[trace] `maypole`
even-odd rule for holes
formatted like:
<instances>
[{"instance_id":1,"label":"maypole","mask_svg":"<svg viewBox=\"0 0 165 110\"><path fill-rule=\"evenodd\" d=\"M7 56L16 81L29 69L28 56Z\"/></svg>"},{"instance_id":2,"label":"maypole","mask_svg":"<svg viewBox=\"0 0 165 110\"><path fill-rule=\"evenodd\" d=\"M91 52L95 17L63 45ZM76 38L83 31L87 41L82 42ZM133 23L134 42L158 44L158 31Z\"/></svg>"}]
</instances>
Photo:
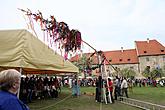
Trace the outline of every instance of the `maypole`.
<instances>
[{"instance_id":1,"label":"maypole","mask_svg":"<svg viewBox=\"0 0 165 110\"><path fill-rule=\"evenodd\" d=\"M111 65L109 66L113 66L111 67L116 71L117 71L116 68L112 67L114 66L110 64L110 63L105 56L102 51L97 51L96 49L86 42L82 40L82 42L83 42L90 47L95 51L90 57L92 57L96 52L97 56L98 62L99 67L98 65L100 76L106 80L106 81L101 82L103 86L101 94L102 100L104 100L107 105L108 100L107 99L106 92L106 88L108 88L108 98L110 103L112 103L111 94L109 87L110 87L109 83L108 82L108 75L106 70L107 70L106 66L106 62L109 62L107 63ZM105 86L106 84L107 86L108 87Z\"/></svg>"},{"instance_id":2,"label":"maypole","mask_svg":"<svg viewBox=\"0 0 165 110\"><path fill-rule=\"evenodd\" d=\"M109 87L110 87L108 79L108 75L106 69L107 71L106 64L105 60L104 59L104 65L105 71L106 79L108 90L108 94L109 102L112 103L111 94Z\"/></svg>"}]
</instances>

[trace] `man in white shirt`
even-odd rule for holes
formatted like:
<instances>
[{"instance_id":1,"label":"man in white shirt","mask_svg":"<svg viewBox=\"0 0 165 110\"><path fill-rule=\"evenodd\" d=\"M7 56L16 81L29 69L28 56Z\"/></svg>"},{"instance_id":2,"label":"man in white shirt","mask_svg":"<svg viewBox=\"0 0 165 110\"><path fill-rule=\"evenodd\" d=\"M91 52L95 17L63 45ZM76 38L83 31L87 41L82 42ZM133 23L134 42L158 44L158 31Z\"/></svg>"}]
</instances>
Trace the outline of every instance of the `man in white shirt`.
<instances>
[{"instance_id":1,"label":"man in white shirt","mask_svg":"<svg viewBox=\"0 0 165 110\"><path fill-rule=\"evenodd\" d=\"M125 76L121 84L122 96L123 96L125 92L125 94L128 99L128 91L127 93L128 84L126 78Z\"/></svg>"}]
</instances>

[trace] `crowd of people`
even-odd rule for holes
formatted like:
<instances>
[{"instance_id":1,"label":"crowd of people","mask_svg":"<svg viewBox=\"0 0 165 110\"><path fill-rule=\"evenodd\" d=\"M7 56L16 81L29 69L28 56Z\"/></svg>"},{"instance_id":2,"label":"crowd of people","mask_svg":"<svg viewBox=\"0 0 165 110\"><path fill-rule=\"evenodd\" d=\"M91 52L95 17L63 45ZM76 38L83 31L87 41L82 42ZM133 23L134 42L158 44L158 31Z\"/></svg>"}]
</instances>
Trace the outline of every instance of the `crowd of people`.
<instances>
[{"instance_id":1,"label":"crowd of people","mask_svg":"<svg viewBox=\"0 0 165 110\"><path fill-rule=\"evenodd\" d=\"M114 103L114 99L115 100L119 99L117 98L124 95L124 93L127 98L128 98L128 90L127 92L128 86L128 82L126 78L125 77L121 78L118 78L117 75L115 79L108 78L108 80L102 79L102 78L100 75L96 81L96 93L95 98L96 102L100 102L104 100L106 100L108 102ZM102 91L105 89L105 92Z\"/></svg>"},{"instance_id":2,"label":"crowd of people","mask_svg":"<svg viewBox=\"0 0 165 110\"><path fill-rule=\"evenodd\" d=\"M133 85L139 87L137 86L141 87L144 86L142 87L149 86L157 87L157 81L154 79L148 78L144 78L146 79L137 79L133 80Z\"/></svg>"},{"instance_id":3,"label":"crowd of people","mask_svg":"<svg viewBox=\"0 0 165 110\"><path fill-rule=\"evenodd\" d=\"M25 103L29 103L33 101L31 100L36 98L39 99L52 97L50 98L57 98L59 93L61 92L60 82L57 77L42 77L34 76L34 75L30 77L25 76L27 77L23 77L21 78L20 95L20 99Z\"/></svg>"},{"instance_id":4,"label":"crowd of people","mask_svg":"<svg viewBox=\"0 0 165 110\"><path fill-rule=\"evenodd\" d=\"M87 87L89 86L96 87L95 98L97 102L101 102L101 97L102 99L101 93L102 95L102 89L105 88L105 91L106 97L109 97L110 95L112 103L114 103L114 100L118 100L118 97L125 96L128 98L128 89L130 93L133 93L133 87L137 86L138 87L147 86L151 85L155 87L156 87L156 85L155 80L147 79L129 79L131 78L126 79L125 77L120 77L120 78L116 76L115 78L102 79L101 75L97 78L90 78L86 79L84 78L80 79L79 77L78 81L76 77L68 77L64 79L59 79L56 77L41 77L35 76L37 77L32 76L30 77L22 77L21 80L20 98L23 102L28 103L30 103L34 97L39 99L44 98L49 98L49 97L53 98L57 98L61 90L61 86L66 86L70 88L72 88L72 96L79 96L80 94L80 87L84 87L83 86Z\"/></svg>"},{"instance_id":5,"label":"crowd of people","mask_svg":"<svg viewBox=\"0 0 165 110\"><path fill-rule=\"evenodd\" d=\"M120 79L117 75L115 78L102 79L102 78L100 75L96 80L96 93L95 98L96 102L100 102L105 100L105 98L106 96L106 100L109 102L111 101L108 101L108 96L109 97L110 97L112 103L114 103L114 100L119 100L117 99L121 100L121 96L122 97L124 96L128 98L129 97L128 94L128 90L129 92L129 93L133 93L133 87L144 87L148 86L157 87L157 81L154 79L149 78L143 79L133 79L124 77L120 77ZM106 89L106 92L104 93L104 89ZM106 95L105 97L104 98L104 94L107 94Z\"/></svg>"}]
</instances>

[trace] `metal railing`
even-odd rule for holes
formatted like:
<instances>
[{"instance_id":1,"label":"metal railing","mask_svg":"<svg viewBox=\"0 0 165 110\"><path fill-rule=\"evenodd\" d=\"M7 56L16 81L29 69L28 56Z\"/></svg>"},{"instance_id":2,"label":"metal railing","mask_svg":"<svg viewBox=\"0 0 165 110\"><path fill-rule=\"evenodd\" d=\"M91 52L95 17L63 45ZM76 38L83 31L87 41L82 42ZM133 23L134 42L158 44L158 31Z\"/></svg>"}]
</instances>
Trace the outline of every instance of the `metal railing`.
<instances>
[{"instance_id":1,"label":"metal railing","mask_svg":"<svg viewBox=\"0 0 165 110\"><path fill-rule=\"evenodd\" d=\"M144 110L165 110L165 106L151 103L149 102L142 101L130 98L123 97L119 98L121 99L121 103L127 104L132 106L140 108Z\"/></svg>"}]
</instances>

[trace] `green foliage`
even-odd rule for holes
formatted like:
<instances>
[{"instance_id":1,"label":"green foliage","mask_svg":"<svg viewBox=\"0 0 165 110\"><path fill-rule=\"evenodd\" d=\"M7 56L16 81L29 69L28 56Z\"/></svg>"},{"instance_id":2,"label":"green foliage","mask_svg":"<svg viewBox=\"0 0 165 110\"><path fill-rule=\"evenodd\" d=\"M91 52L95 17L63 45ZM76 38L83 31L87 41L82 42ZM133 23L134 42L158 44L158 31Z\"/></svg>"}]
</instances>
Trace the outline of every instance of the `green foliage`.
<instances>
[{"instance_id":1,"label":"green foliage","mask_svg":"<svg viewBox=\"0 0 165 110\"><path fill-rule=\"evenodd\" d=\"M143 76L147 78L147 77L151 77L150 72L150 67L147 66L142 73Z\"/></svg>"},{"instance_id":2,"label":"green foliage","mask_svg":"<svg viewBox=\"0 0 165 110\"><path fill-rule=\"evenodd\" d=\"M80 72L82 72L86 66L86 62L87 58L85 54L83 54L82 57L79 58L77 62L73 62L74 65L78 67Z\"/></svg>"},{"instance_id":3,"label":"green foliage","mask_svg":"<svg viewBox=\"0 0 165 110\"><path fill-rule=\"evenodd\" d=\"M158 78L164 76L163 70L160 68L155 68L150 71L150 68L148 67L146 67L144 71L142 73L145 77Z\"/></svg>"},{"instance_id":4,"label":"green foliage","mask_svg":"<svg viewBox=\"0 0 165 110\"><path fill-rule=\"evenodd\" d=\"M80 56L77 62L74 62L74 63L79 69L80 73L84 73L85 78L87 76L89 75L85 73L87 72L83 72L88 68L89 70L92 66L92 62L93 60L94 59L90 58L91 59L87 58L86 54L82 54L81 58Z\"/></svg>"},{"instance_id":5,"label":"green foliage","mask_svg":"<svg viewBox=\"0 0 165 110\"><path fill-rule=\"evenodd\" d=\"M162 77L163 73L163 72L161 68L159 69L155 68L157 69L153 69L150 73L152 78L157 78Z\"/></svg>"},{"instance_id":6,"label":"green foliage","mask_svg":"<svg viewBox=\"0 0 165 110\"><path fill-rule=\"evenodd\" d=\"M131 78L135 76L136 72L134 70L127 68L125 68L121 70L122 76L129 78Z\"/></svg>"}]
</instances>

